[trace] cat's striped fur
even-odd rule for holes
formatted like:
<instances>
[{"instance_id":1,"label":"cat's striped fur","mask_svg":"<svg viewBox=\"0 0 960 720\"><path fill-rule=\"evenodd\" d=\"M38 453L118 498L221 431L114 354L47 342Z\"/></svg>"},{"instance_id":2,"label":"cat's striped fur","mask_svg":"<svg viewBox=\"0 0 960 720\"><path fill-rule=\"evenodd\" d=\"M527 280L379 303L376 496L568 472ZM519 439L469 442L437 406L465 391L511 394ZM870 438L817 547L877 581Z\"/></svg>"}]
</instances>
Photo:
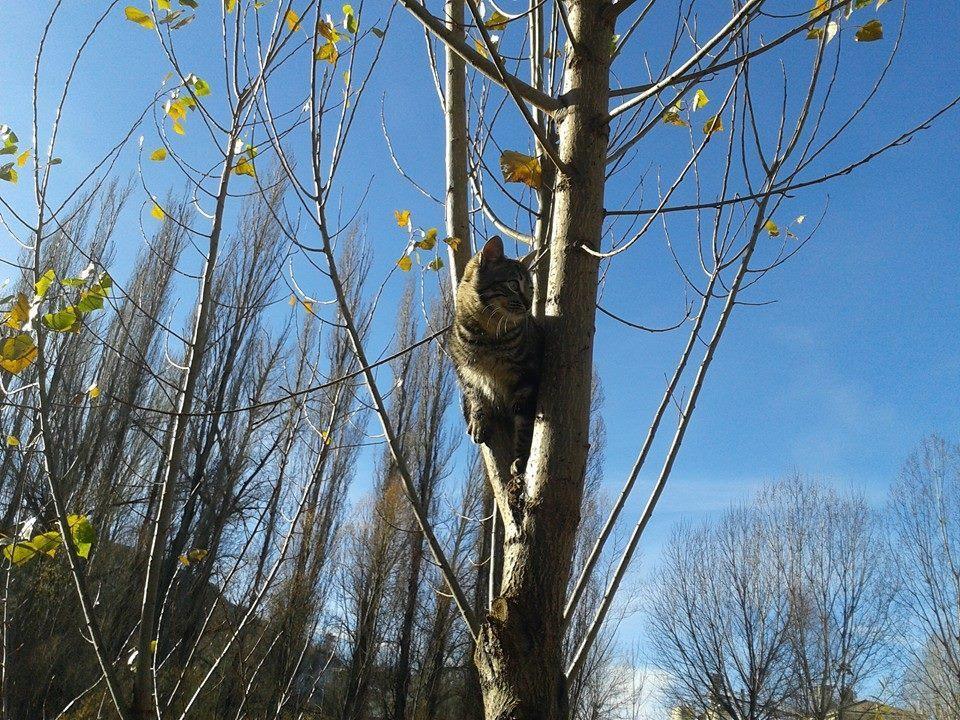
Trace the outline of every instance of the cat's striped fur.
<instances>
[{"instance_id":1,"label":"cat's striped fur","mask_svg":"<svg viewBox=\"0 0 960 720\"><path fill-rule=\"evenodd\" d=\"M515 458L512 468L515 475L523 474L528 459L539 384L542 341L540 328L531 314L532 282L529 270L523 262L505 257L501 238L493 236L468 263L457 289L454 321L449 349L463 394L463 407L469 435L477 444L484 443L489 439L493 423L500 419L513 424Z\"/></svg>"}]
</instances>

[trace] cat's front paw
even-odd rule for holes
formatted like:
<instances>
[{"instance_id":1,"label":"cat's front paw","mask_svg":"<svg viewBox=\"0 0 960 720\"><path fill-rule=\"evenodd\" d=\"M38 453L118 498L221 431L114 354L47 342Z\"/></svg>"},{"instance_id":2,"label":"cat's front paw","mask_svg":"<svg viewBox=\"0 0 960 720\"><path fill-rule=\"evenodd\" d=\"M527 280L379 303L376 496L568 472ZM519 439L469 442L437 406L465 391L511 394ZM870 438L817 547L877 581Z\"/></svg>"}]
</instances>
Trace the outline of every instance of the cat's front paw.
<instances>
[{"instance_id":1,"label":"cat's front paw","mask_svg":"<svg viewBox=\"0 0 960 720\"><path fill-rule=\"evenodd\" d=\"M518 456L512 463L510 469L511 476L514 478L521 478L524 476L526 469L526 459Z\"/></svg>"},{"instance_id":2,"label":"cat's front paw","mask_svg":"<svg viewBox=\"0 0 960 720\"><path fill-rule=\"evenodd\" d=\"M484 444L490 439L491 433L491 428L485 417L479 413L473 413L469 419L467 425L467 431L473 441L477 444Z\"/></svg>"}]
</instances>

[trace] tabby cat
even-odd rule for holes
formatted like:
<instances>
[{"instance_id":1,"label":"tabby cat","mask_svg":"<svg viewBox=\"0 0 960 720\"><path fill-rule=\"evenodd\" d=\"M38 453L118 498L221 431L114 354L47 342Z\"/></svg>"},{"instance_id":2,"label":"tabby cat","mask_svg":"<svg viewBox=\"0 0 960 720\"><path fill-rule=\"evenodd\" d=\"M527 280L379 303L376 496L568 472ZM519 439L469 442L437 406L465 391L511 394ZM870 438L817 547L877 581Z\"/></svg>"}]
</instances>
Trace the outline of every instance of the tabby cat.
<instances>
[{"instance_id":1,"label":"tabby cat","mask_svg":"<svg viewBox=\"0 0 960 720\"><path fill-rule=\"evenodd\" d=\"M450 352L463 394L463 408L469 435L478 444L488 442L492 431L492 424L498 420L512 421L514 440L514 460L511 470L515 477L523 474L529 455L539 382L542 341L541 330L531 313L532 279L526 262L505 257L502 239L494 235L468 263L458 286Z\"/></svg>"}]
</instances>

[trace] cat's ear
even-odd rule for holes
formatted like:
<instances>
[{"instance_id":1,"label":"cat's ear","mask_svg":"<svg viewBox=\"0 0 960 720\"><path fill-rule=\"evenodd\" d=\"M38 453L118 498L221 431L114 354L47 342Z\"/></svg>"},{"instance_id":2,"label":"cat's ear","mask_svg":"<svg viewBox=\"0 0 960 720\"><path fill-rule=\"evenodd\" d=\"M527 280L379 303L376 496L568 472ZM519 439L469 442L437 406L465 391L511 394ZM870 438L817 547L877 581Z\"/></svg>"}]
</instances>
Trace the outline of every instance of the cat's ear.
<instances>
[{"instance_id":1,"label":"cat's ear","mask_svg":"<svg viewBox=\"0 0 960 720\"><path fill-rule=\"evenodd\" d=\"M499 236L494 236L487 240L480 253L480 262L481 266L492 264L501 260L504 258L504 248L502 240Z\"/></svg>"},{"instance_id":2,"label":"cat's ear","mask_svg":"<svg viewBox=\"0 0 960 720\"><path fill-rule=\"evenodd\" d=\"M538 254L536 250L532 250L518 260L527 271L532 271L535 262Z\"/></svg>"}]
</instances>

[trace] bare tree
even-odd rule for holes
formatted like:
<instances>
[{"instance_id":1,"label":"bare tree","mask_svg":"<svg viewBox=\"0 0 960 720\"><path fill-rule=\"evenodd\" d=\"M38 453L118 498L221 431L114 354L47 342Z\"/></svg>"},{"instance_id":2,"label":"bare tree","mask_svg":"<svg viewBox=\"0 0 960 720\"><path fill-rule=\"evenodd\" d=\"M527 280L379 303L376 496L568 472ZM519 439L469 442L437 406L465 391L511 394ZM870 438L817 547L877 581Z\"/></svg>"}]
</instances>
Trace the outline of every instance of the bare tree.
<instances>
[{"instance_id":1,"label":"bare tree","mask_svg":"<svg viewBox=\"0 0 960 720\"><path fill-rule=\"evenodd\" d=\"M902 585L902 597L916 641L911 672L914 695L919 697L919 705L934 717L954 718L960 710L960 446L942 437L934 435L925 439L905 463L891 492L890 511L895 520L895 556Z\"/></svg>"},{"instance_id":2,"label":"bare tree","mask_svg":"<svg viewBox=\"0 0 960 720\"><path fill-rule=\"evenodd\" d=\"M736 720L764 720L773 716L795 692L794 669L791 662L789 593L775 555L776 546L770 531L772 517L764 517L755 507L741 505L727 510L719 520L697 528L683 527L676 529L649 595L650 632L658 663L670 676L669 698L700 713L717 710Z\"/></svg>"}]
</instances>

